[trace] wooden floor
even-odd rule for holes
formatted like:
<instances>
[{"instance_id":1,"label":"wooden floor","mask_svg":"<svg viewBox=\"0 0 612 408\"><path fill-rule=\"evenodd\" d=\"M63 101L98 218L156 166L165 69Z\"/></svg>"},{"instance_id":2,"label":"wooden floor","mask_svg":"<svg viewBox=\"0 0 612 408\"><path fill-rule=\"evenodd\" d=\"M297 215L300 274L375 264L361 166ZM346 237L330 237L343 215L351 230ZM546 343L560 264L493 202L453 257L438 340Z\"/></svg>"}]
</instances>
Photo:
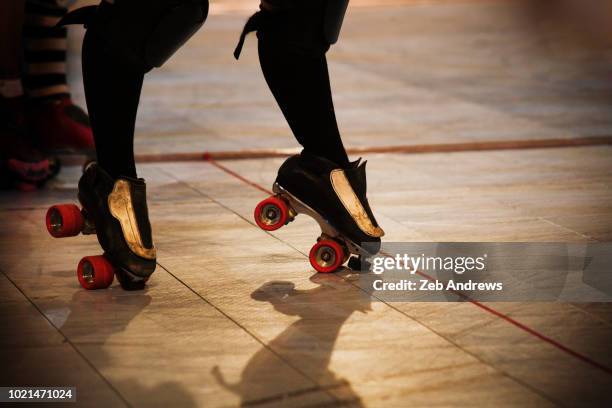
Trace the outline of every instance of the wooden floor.
<instances>
[{"instance_id":1,"label":"wooden floor","mask_svg":"<svg viewBox=\"0 0 612 408\"><path fill-rule=\"evenodd\" d=\"M0 211L0 385L76 386L79 406L227 407L240 405L317 407L332 406L609 406L612 401L612 305L555 303L388 303L373 301L362 291L363 276L346 270L333 275L315 275L306 255L318 232L315 222L304 216L274 234L261 231L252 220L253 207L267 194L282 158L141 164L138 172L148 181L149 207L160 264L145 292L127 293L115 284L109 290L85 291L79 287L74 270L80 257L101 252L94 236L55 240L47 235L42 219L49 204L74 201L80 168L68 167L44 190L37 193L1 193ZM340 124L349 147L612 136L610 54L567 47L563 53L545 34L523 30L521 19L494 19L515 13L511 2L393 2L395 6L352 8L341 41L329 55ZM612 241L612 146L577 147L412 154L367 154L370 202L390 241ZM241 63L232 62L231 50L248 10L216 9L208 25L168 66L150 75L144 91L137 132L138 154L296 147L258 71L254 39L250 39ZM83 96L75 82L76 98Z\"/></svg>"}]
</instances>

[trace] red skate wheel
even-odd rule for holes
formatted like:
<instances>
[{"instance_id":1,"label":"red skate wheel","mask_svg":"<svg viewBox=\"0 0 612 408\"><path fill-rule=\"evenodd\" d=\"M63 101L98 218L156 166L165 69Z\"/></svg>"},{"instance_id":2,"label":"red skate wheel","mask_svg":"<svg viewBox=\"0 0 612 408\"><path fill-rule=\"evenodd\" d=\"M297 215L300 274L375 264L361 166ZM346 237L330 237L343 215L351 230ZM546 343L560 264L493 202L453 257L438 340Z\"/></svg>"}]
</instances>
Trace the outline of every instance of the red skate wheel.
<instances>
[{"instance_id":1,"label":"red skate wheel","mask_svg":"<svg viewBox=\"0 0 612 408\"><path fill-rule=\"evenodd\" d=\"M287 205L282 199L276 196L272 196L260 202L255 209L254 214L255 221L260 228L267 231L273 231L278 229L288 222L289 212Z\"/></svg>"},{"instance_id":2,"label":"red skate wheel","mask_svg":"<svg viewBox=\"0 0 612 408\"><path fill-rule=\"evenodd\" d=\"M340 244L333 240L320 239L312 248L309 254L309 259L312 266L315 270L321 273L328 273L333 272L339 268L343 263L345 259L345 254Z\"/></svg>"},{"instance_id":3,"label":"red skate wheel","mask_svg":"<svg viewBox=\"0 0 612 408\"><path fill-rule=\"evenodd\" d=\"M55 205L49 208L46 215L46 224L48 231L53 237L58 238L76 236L82 231L84 220L79 207L73 204L62 204L60 205Z\"/></svg>"},{"instance_id":4,"label":"red skate wheel","mask_svg":"<svg viewBox=\"0 0 612 408\"><path fill-rule=\"evenodd\" d=\"M108 287L112 284L114 277L114 267L104 256L101 255L97 256L89 256L82 258L78 265L77 274L78 279L82 287L89 290L104 289Z\"/></svg>"}]
</instances>

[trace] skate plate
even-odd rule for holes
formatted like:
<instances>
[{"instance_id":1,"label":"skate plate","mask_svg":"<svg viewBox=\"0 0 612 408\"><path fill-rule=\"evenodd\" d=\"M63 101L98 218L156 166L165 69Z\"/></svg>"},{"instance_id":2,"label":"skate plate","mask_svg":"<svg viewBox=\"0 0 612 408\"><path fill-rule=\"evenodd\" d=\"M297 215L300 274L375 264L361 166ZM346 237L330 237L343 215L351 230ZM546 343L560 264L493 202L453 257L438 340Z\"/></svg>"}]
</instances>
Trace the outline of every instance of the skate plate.
<instances>
[{"instance_id":1,"label":"skate plate","mask_svg":"<svg viewBox=\"0 0 612 408\"><path fill-rule=\"evenodd\" d=\"M365 250L337 230L329 221L316 211L293 195L277 183L274 183L273 188L273 192L286 201L295 214L304 214L314 219L318 224L324 237L335 239L344 243L351 254L359 256L368 254Z\"/></svg>"}]
</instances>

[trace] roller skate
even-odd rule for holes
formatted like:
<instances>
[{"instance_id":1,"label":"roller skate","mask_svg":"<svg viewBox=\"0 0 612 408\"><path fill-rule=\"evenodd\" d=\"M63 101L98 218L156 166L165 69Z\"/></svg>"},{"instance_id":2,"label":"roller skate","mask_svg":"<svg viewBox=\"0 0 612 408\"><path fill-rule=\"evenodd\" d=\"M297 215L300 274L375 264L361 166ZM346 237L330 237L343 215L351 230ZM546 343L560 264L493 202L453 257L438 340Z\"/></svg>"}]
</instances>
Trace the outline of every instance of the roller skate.
<instances>
[{"instance_id":1,"label":"roller skate","mask_svg":"<svg viewBox=\"0 0 612 408\"><path fill-rule=\"evenodd\" d=\"M317 221L321 229L321 235L310 251L309 256L310 263L315 270L322 273L334 272L348 261L351 268L357 269L360 260L377 253L380 248L380 239L385 232L379 227L372 213L366 195L366 177L365 170L366 162L355 161L346 169L339 168L336 164L326 159L303 152L286 160L279 170L277 178L273 186L274 195L260 202L255 209L254 215L257 225L264 230L269 231L277 230L292 221L300 213L308 215Z\"/></svg>"},{"instance_id":2,"label":"roller skate","mask_svg":"<svg viewBox=\"0 0 612 408\"><path fill-rule=\"evenodd\" d=\"M80 234L95 234L105 254L98 256L86 256L78 263L77 276L82 287L86 289L100 289L110 287L115 275L125 290L136 290L143 289L146 282L154 271L156 266L156 250L153 244L146 201L146 186L144 180L124 177L114 180L101 168L95 163L91 163L86 169L79 182L78 198L82 208L74 204L61 204L50 207L46 215L46 223L49 233L56 238L71 237Z\"/></svg>"},{"instance_id":3,"label":"roller skate","mask_svg":"<svg viewBox=\"0 0 612 408\"><path fill-rule=\"evenodd\" d=\"M21 191L34 191L42 187L54 175L53 160L39 152L24 141L17 139L10 141L3 137L6 135L0 135L0 149L2 152L0 155L0 189L17 189Z\"/></svg>"},{"instance_id":4,"label":"roller skate","mask_svg":"<svg viewBox=\"0 0 612 408\"><path fill-rule=\"evenodd\" d=\"M21 98L0 98L0 189L16 188L23 191L31 191L41 187L56 174L54 167L57 163L55 158L44 154L34 147L30 136L26 130Z\"/></svg>"},{"instance_id":5,"label":"roller skate","mask_svg":"<svg viewBox=\"0 0 612 408\"><path fill-rule=\"evenodd\" d=\"M69 95L65 95L40 101L34 101L30 103L27 113L27 122L31 133L38 136L40 148L55 155L85 155L85 161L84 168L95 159L95 151L93 135L90 125L88 115L78 106L74 104Z\"/></svg>"}]
</instances>

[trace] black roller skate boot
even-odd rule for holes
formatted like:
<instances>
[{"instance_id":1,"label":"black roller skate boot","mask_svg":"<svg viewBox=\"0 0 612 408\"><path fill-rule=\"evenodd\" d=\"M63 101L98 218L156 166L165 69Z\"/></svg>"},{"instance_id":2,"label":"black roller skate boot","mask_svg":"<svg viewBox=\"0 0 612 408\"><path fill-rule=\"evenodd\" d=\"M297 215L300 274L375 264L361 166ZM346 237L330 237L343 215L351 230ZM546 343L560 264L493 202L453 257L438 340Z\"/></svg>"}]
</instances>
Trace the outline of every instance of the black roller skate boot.
<instances>
[{"instance_id":1,"label":"black roller skate boot","mask_svg":"<svg viewBox=\"0 0 612 408\"><path fill-rule=\"evenodd\" d=\"M111 283L115 274L125 290L136 290L143 289L146 282L154 271L156 266L156 250L153 244L146 200L146 186L144 180L122 177L114 180L101 168L95 163L91 163L86 169L79 182L78 198L82 206L82 210L73 204L56 205L50 208L47 214L47 227L53 237L64 237L95 232L104 252L103 256L85 257L80 261L77 273L81 285L87 289L107 288Z\"/></svg>"},{"instance_id":2,"label":"black roller skate boot","mask_svg":"<svg viewBox=\"0 0 612 408\"><path fill-rule=\"evenodd\" d=\"M326 159L303 152L286 160L279 170L273 189L275 195L261 202L255 210L255 220L262 229L270 231L275 230L292 221L297 214L304 213L315 219L320 226L322 233L317 242L311 249L309 258L312 265L318 272L333 272L346 262L352 254L362 258L376 254L380 250L381 237L385 234L377 223L369 205L366 195L366 184L365 161L357 160L345 169Z\"/></svg>"}]
</instances>

